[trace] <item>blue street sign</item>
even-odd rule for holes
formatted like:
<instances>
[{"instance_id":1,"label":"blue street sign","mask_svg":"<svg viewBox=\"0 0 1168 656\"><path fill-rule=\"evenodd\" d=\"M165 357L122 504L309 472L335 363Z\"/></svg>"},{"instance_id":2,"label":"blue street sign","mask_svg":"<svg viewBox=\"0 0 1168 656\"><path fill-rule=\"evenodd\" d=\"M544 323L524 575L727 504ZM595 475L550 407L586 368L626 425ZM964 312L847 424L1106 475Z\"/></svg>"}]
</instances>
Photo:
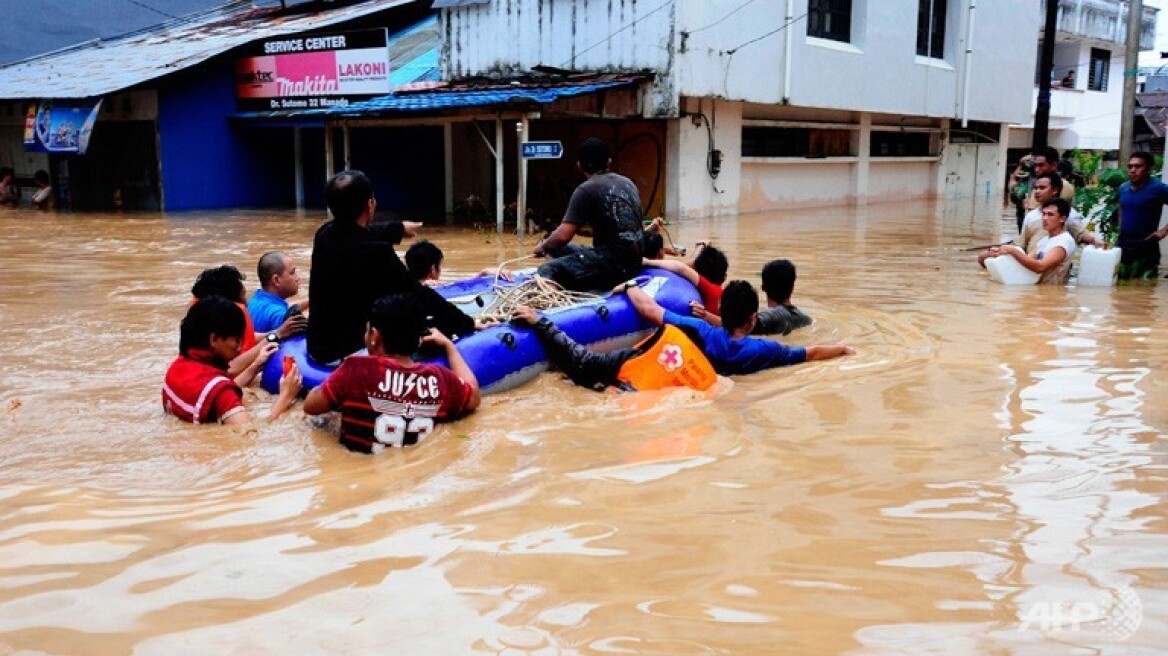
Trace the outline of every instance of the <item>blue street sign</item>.
<instances>
[{"instance_id":1,"label":"blue street sign","mask_svg":"<svg viewBox=\"0 0 1168 656\"><path fill-rule=\"evenodd\" d=\"M563 153L563 148L561 142L557 141L531 141L522 143L522 157L525 159L557 159L561 157Z\"/></svg>"}]
</instances>

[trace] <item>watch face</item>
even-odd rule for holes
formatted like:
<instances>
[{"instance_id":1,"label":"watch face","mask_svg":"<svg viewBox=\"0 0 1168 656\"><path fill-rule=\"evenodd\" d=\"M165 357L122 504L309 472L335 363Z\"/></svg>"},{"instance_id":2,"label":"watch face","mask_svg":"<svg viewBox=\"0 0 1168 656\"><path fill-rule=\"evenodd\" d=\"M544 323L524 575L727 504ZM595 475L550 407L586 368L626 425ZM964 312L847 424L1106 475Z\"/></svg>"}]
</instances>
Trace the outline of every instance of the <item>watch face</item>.
<instances>
[{"instance_id":1,"label":"watch face","mask_svg":"<svg viewBox=\"0 0 1168 656\"><path fill-rule=\"evenodd\" d=\"M269 333L266 337L266 341L273 343L279 343L279 337L274 333Z\"/></svg>"}]
</instances>

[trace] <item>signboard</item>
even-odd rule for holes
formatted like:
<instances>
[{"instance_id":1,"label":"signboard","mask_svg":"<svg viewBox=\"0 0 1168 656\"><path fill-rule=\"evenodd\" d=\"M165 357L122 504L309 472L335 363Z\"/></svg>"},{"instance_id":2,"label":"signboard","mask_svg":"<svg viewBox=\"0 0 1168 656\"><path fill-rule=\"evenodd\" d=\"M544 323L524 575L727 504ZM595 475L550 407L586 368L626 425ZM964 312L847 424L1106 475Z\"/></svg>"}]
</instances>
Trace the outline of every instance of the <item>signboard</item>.
<instances>
[{"instance_id":1,"label":"signboard","mask_svg":"<svg viewBox=\"0 0 1168 656\"><path fill-rule=\"evenodd\" d=\"M318 108L347 105L352 102L390 93L390 83L388 39L386 28L325 35L295 35L254 43L252 56L237 60L235 69L237 97L240 109L255 111Z\"/></svg>"},{"instance_id":2,"label":"signboard","mask_svg":"<svg viewBox=\"0 0 1168 656\"><path fill-rule=\"evenodd\" d=\"M45 100L29 104L26 114L23 140L26 152L40 152L82 154L86 152L94 124L97 118L101 103L99 100Z\"/></svg>"},{"instance_id":3,"label":"signboard","mask_svg":"<svg viewBox=\"0 0 1168 656\"><path fill-rule=\"evenodd\" d=\"M559 159L563 153L562 143L558 141L530 141L522 143L522 157L525 159Z\"/></svg>"}]
</instances>

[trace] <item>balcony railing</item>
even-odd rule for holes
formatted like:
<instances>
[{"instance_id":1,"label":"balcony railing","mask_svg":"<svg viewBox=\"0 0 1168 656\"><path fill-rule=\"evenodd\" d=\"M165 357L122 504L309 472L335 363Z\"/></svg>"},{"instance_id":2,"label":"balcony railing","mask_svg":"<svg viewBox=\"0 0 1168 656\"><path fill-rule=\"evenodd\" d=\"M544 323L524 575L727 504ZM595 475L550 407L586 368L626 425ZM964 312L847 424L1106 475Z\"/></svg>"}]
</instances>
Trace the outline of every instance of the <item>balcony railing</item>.
<instances>
[{"instance_id":1,"label":"balcony railing","mask_svg":"<svg viewBox=\"0 0 1168 656\"><path fill-rule=\"evenodd\" d=\"M1063 33L1122 45L1126 43L1127 21L1129 2L1125 0L1059 0L1058 31ZM1140 50L1154 50L1157 8L1144 6L1140 37ZM1041 10L1045 16L1045 0L1043 0Z\"/></svg>"}]
</instances>

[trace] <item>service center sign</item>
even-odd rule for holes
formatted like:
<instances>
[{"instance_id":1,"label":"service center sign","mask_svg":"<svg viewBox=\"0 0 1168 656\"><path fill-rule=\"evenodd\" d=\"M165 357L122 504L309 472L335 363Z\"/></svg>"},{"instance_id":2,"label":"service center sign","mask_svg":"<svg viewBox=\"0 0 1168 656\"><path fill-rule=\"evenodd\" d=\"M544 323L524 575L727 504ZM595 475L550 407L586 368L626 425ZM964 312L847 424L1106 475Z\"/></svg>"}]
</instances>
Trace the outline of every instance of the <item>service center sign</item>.
<instances>
[{"instance_id":1,"label":"service center sign","mask_svg":"<svg viewBox=\"0 0 1168 656\"><path fill-rule=\"evenodd\" d=\"M253 56L237 60L236 67L237 98L241 109L254 111L271 110L310 109L345 105L357 100L388 94L391 90L387 30L378 29L329 35L294 36L258 42Z\"/></svg>"}]
</instances>

